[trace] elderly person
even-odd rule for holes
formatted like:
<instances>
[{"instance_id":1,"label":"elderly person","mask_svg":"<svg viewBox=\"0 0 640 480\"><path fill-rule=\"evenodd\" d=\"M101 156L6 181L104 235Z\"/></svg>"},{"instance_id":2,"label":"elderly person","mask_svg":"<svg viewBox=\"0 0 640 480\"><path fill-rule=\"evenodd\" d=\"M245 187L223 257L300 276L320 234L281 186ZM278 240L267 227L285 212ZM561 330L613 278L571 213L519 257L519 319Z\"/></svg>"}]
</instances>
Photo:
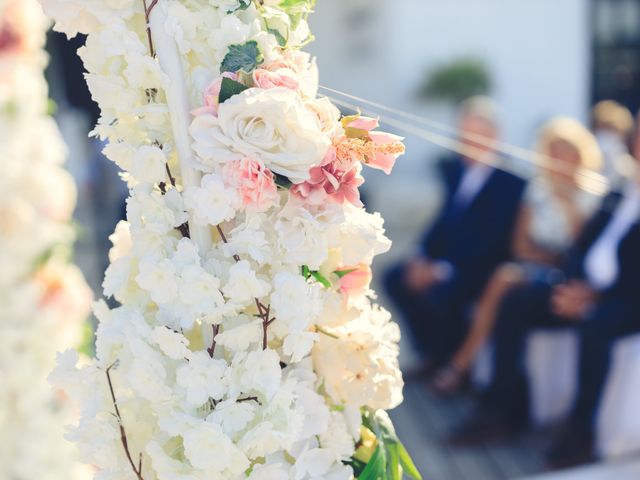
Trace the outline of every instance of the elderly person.
<instances>
[{"instance_id":1,"label":"elderly person","mask_svg":"<svg viewBox=\"0 0 640 480\"><path fill-rule=\"evenodd\" d=\"M592 128L603 154L603 164L602 173L610 182L613 188L619 188L623 183L628 172L634 168L634 162L629 153L629 143L633 133L634 121L631 112L624 106L613 100L605 100L596 104L592 111Z\"/></svg>"},{"instance_id":2,"label":"elderly person","mask_svg":"<svg viewBox=\"0 0 640 480\"><path fill-rule=\"evenodd\" d=\"M566 428L547 455L550 467L568 467L592 460L594 453L595 420L610 367L612 349L617 339L640 332L640 247L640 176L627 181L622 193L614 192L604 199L601 209L586 226L564 269L566 280L554 285L547 282L536 282L513 289L504 299L498 311L495 336L494 377L479 410L452 438L453 443L466 444L507 439L514 430L525 426L528 419L528 384L524 364L525 340L531 330L539 326L577 329L579 336L579 354L578 393ZM636 156L640 155L640 139L634 150Z\"/></svg>"},{"instance_id":3,"label":"elderly person","mask_svg":"<svg viewBox=\"0 0 640 480\"><path fill-rule=\"evenodd\" d=\"M461 388L476 355L492 332L497 308L507 293L517 286L536 281L558 281L564 275L559 269L566 253L575 242L584 224L598 206L598 197L587 193L577 186L579 172L583 169L598 171L601 167L601 155L595 138L581 123L569 118L556 118L547 123L541 131L538 149L542 166L539 176L528 185L518 218L512 244L514 260L499 267L492 276L474 309L471 329L464 342L453 356L447 366L441 368L435 376L432 386L439 393L452 394Z\"/></svg>"},{"instance_id":4,"label":"elderly person","mask_svg":"<svg viewBox=\"0 0 640 480\"><path fill-rule=\"evenodd\" d=\"M508 259L510 241L525 183L521 179L493 167L499 159L495 149L498 132L494 104L487 98L472 98L463 104L459 122L461 155L443 168L447 191L444 207L435 222L422 239L418 255L395 267L385 275L385 284L387 292L404 317L417 347L425 354L428 361L423 367L429 370L428 366L436 365L448 360L466 334L468 309L480 293L496 266Z\"/></svg>"}]
</instances>

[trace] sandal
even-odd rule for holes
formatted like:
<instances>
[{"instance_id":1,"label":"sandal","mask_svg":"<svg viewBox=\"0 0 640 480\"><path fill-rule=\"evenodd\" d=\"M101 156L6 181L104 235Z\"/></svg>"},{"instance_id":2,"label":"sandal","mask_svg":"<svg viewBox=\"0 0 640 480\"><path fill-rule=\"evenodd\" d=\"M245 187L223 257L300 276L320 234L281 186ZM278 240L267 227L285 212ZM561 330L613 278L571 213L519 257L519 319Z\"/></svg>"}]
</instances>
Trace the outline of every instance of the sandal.
<instances>
[{"instance_id":1,"label":"sandal","mask_svg":"<svg viewBox=\"0 0 640 480\"><path fill-rule=\"evenodd\" d=\"M437 394L447 396L453 395L461 392L468 382L469 377L468 372L459 370L454 365L450 364L439 369L435 374L433 379L430 384L430 388Z\"/></svg>"}]
</instances>

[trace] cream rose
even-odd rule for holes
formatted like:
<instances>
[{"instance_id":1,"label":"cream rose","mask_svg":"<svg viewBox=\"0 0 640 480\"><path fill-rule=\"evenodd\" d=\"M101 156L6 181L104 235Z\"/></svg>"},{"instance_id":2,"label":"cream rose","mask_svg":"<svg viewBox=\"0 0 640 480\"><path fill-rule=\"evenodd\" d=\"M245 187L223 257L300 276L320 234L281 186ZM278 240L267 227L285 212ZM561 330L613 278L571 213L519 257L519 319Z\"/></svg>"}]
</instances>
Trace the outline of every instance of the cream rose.
<instances>
[{"instance_id":1,"label":"cream rose","mask_svg":"<svg viewBox=\"0 0 640 480\"><path fill-rule=\"evenodd\" d=\"M308 179L310 168L322 161L330 144L329 136L322 131L316 115L307 109L296 92L283 88L264 90L254 88L232 97L220 106L217 118L209 114L199 115L193 122L190 130L195 142L193 146L197 154L200 168L205 171L211 171L216 163L224 163L246 157L255 158L262 161L269 170L287 177L294 183L300 183Z\"/></svg>"}]
</instances>

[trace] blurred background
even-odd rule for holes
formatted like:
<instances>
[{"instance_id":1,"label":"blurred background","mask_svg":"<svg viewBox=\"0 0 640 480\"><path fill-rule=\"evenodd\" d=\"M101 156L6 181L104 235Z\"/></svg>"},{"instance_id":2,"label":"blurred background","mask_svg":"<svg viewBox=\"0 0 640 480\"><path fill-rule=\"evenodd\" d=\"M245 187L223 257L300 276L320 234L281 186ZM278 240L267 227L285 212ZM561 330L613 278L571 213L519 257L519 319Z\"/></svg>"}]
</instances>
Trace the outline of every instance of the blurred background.
<instances>
[{"instance_id":1,"label":"blurred background","mask_svg":"<svg viewBox=\"0 0 640 480\"><path fill-rule=\"evenodd\" d=\"M439 125L458 128L460 103L470 96L485 95L494 100L500 140L514 146L535 150L540 127L555 116L571 117L590 127L592 107L601 100L614 100L635 114L640 106L640 0L319 0L311 25L317 40L307 48L317 57L323 86L413 114ZM398 313L404 336L401 363L407 373L406 402L393 413L398 430L428 480L467 480L526 478L545 474L544 454L559 420L566 415L575 394L576 338L566 333L542 333L528 346L534 380L532 390L535 428L503 445L482 444L461 448L452 446L447 439L456 425L472 412L475 396L466 389L462 394L442 396L434 393L422 376L412 374L422 361L410 338L412 333ZM80 197L76 216L82 232L76 258L97 293L107 264L108 238L118 220L123 217L126 192L115 167L100 155L101 144L86 137L98 115L84 84L81 65L73 51L83 43L81 38L69 42L52 32L48 45L53 60L48 72L53 97L58 106L57 118L71 150L69 167L79 183ZM364 193L368 210L381 212L394 245L390 253L378 259L374 272L382 303L398 314L393 301L385 296L381 278L389 268L414 254L421 237L446 205L447 191L439 163L452 152L404 131L394 131L406 137L407 155L399 161L391 177L368 168ZM640 449L640 339L626 341L621 359L625 369L614 368L600 415L606 424L598 441L601 445L600 465L547 478L620 479L640 478L635 452ZM474 360L472 384L482 384L490 361Z\"/></svg>"}]
</instances>

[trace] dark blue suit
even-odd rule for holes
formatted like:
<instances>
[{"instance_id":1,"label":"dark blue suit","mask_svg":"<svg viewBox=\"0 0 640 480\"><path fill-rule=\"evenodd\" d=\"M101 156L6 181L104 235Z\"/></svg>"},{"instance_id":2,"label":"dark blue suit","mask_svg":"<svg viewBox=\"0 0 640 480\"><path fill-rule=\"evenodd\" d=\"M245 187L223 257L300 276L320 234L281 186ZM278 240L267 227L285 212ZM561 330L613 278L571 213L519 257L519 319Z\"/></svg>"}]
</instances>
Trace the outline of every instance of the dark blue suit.
<instances>
[{"instance_id":1,"label":"dark blue suit","mask_svg":"<svg viewBox=\"0 0 640 480\"><path fill-rule=\"evenodd\" d=\"M505 416L505 420L520 422L528 419L528 384L525 371L524 359L526 336L535 327L575 328L579 331L580 346L579 369L579 389L571 416L573 427L592 432L595 416L609 370L612 346L617 339L640 331L640 225L636 222L622 239L618 247L619 274L615 282L608 288L600 293L594 310L585 321L571 322L555 317L550 310L551 285L540 283L532 284L516 289L506 297L499 311L495 336L494 378L485 396L485 406ZM584 268L586 255L612 219L621 197L616 194L604 199L603 207L588 224L569 257L565 270L568 279L585 280Z\"/></svg>"},{"instance_id":2,"label":"dark blue suit","mask_svg":"<svg viewBox=\"0 0 640 480\"><path fill-rule=\"evenodd\" d=\"M406 287L405 278L406 264L401 264L392 269L385 275L385 286L390 297L402 313L411 329L416 346L427 353L436 362L446 361L465 336L467 329L467 310L481 292L496 266L509 258L512 233L525 185L524 181L508 173L493 169L482 188L468 205L460 204L456 196L465 168L461 159L443 163L442 170L447 193L443 209L433 225L425 234L420 244L423 256L431 260L442 260L451 264L454 272L451 279L423 293L412 292Z\"/></svg>"}]
</instances>

